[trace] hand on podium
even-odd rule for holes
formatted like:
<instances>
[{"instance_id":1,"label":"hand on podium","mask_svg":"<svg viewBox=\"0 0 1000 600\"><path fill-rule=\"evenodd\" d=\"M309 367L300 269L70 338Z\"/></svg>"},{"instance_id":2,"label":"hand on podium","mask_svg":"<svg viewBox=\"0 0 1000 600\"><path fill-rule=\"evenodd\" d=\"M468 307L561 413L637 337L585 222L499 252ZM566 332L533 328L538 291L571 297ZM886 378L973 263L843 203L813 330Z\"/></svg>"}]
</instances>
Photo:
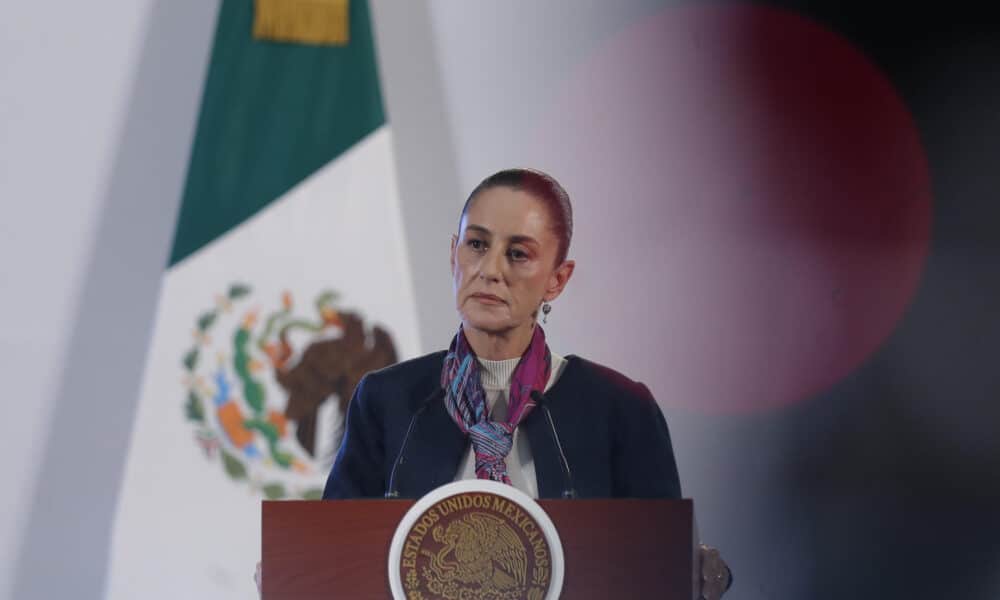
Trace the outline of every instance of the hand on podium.
<instances>
[{"instance_id":1,"label":"hand on podium","mask_svg":"<svg viewBox=\"0 0 1000 600\"><path fill-rule=\"evenodd\" d=\"M701 544L699 550L701 581L701 598L705 600L718 600L730 588L732 581L732 573L716 548Z\"/></svg>"}]
</instances>

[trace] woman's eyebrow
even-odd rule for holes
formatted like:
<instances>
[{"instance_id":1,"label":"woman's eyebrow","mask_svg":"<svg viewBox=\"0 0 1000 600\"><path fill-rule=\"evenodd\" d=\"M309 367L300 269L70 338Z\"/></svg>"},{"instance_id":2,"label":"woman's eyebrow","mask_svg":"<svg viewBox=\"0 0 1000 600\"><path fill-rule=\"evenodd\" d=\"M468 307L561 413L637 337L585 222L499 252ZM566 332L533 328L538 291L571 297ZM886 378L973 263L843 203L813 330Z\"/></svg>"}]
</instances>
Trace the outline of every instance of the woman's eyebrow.
<instances>
[{"instance_id":1,"label":"woman's eyebrow","mask_svg":"<svg viewBox=\"0 0 1000 600\"><path fill-rule=\"evenodd\" d=\"M524 235L514 235L509 237L510 243L522 243L535 246L539 245L538 241L534 238L530 236Z\"/></svg>"},{"instance_id":2,"label":"woman's eyebrow","mask_svg":"<svg viewBox=\"0 0 1000 600\"><path fill-rule=\"evenodd\" d=\"M488 236L492 236L492 232L487 228L479 225L471 224L467 224L465 230L469 231L471 230Z\"/></svg>"},{"instance_id":3,"label":"woman's eyebrow","mask_svg":"<svg viewBox=\"0 0 1000 600\"><path fill-rule=\"evenodd\" d=\"M515 234L507 238L508 243L520 243L538 246L539 242L534 238L527 235ZM493 237L493 232L484 226L473 224L468 224L465 228L466 231L473 231L485 236Z\"/></svg>"}]
</instances>

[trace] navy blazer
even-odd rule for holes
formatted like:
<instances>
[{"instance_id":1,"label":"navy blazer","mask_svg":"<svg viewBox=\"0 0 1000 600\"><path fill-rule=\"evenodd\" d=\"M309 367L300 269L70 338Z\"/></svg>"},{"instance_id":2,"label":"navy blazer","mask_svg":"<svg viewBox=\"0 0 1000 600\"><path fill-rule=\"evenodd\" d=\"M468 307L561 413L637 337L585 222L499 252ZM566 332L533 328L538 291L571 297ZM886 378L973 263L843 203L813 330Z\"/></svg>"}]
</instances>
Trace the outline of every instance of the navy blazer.
<instances>
[{"instance_id":1,"label":"navy blazer","mask_svg":"<svg viewBox=\"0 0 1000 600\"><path fill-rule=\"evenodd\" d=\"M647 387L601 365L570 355L559 378L544 395L572 473L578 498L681 498L681 489L667 423ZM397 364L366 375L357 386L349 406L345 435L325 488L323 499L382 497L386 491L390 475L412 415L440 389L440 376L445 352L441 351ZM396 485L401 497L419 498L438 486L454 481L469 443L447 412L443 400L436 399L415 419L403 463L397 468ZM565 483L557 449L543 411L534 409L519 426L530 443L540 498L561 498Z\"/></svg>"}]
</instances>

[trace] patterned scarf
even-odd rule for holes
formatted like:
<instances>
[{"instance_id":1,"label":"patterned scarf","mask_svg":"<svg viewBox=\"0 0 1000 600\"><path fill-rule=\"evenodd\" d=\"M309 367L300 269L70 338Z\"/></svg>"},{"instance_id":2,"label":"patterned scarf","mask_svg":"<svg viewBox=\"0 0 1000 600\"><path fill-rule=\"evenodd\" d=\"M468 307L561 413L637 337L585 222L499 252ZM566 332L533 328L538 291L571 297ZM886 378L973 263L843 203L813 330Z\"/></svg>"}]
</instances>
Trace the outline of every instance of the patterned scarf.
<instances>
[{"instance_id":1,"label":"patterned scarf","mask_svg":"<svg viewBox=\"0 0 1000 600\"><path fill-rule=\"evenodd\" d=\"M480 380L480 365L461 328L453 340L444 361L441 378L447 410L462 432L469 436L475 453L475 469L478 478L504 482L510 484L505 459L512 447L514 430L536 404L530 395L533 389L543 392L548 381L551 367L551 356L541 327L536 324L531 342L513 372L508 397L508 409L506 421L496 422L490 419L488 404Z\"/></svg>"}]
</instances>

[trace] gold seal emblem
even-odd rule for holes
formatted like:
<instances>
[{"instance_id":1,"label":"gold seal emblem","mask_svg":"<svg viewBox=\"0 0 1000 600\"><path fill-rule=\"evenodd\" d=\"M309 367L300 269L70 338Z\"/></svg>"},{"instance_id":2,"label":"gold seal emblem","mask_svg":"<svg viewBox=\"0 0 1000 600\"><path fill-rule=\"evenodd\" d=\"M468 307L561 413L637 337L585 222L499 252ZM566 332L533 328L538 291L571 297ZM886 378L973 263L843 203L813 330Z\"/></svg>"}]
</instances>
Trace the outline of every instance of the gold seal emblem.
<instances>
[{"instance_id":1,"label":"gold seal emblem","mask_svg":"<svg viewBox=\"0 0 1000 600\"><path fill-rule=\"evenodd\" d=\"M542 600L553 596L553 551L544 527L529 508L521 505L510 493L494 493L486 490L462 491L438 498L417 513L397 531L398 559L395 568L403 596L409 600L450 599L487 600Z\"/></svg>"}]
</instances>

